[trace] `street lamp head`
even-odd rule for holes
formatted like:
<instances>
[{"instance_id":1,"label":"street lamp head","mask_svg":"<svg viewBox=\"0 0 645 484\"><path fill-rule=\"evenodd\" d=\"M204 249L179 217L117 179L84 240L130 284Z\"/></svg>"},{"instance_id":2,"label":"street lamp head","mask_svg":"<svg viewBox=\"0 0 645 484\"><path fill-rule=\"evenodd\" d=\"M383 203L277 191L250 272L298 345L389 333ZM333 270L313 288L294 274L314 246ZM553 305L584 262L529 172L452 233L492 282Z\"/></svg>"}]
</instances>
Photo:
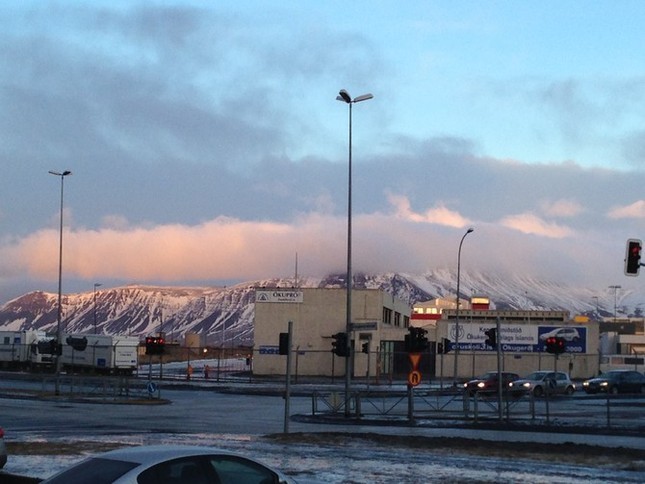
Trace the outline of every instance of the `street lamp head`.
<instances>
[{"instance_id":1,"label":"street lamp head","mask_svg":"<svg viewBox=\"0 0 645 484\"><path fill-rule=\"evenodd\" d=\"M342 101L348 103L348 104L352 102L351 97L348 92L344 89L339 90L339 94L336 99L340 101Z\"/></svg>"},{"instance_id":2,"label":"street lamp head","mask_svg":"<svg viewBox=\"0 0 645 484\"><path fill-rule=\"evenodd\" d=\"M72 172L68 170L61 172L63 173L50 170L49 169L49 173L53 175L62 177L67 176L72 174Z\"/></svg>"},{"instance_id":3,"label":"street lamp head","mask_svg":"<svg viewBox=\"0 0 645 484\"><path fill-rule=\"evenodd\" d=\"M475 229L471 227L470 229L469 227L466 233L468 234L473 232L474 230Z\"/></svg>"},{"instance_id":4,"label":"street lamp head","mask_svg":"<svg viewBox=\"0 0 645 484\"><path fill-rule=\"evenodd\" d=\"M369 93L359 96L358 96L352 101L355 103L368 100L373 98L373 96L371 93Z\"/></svg>"}]
</instances>

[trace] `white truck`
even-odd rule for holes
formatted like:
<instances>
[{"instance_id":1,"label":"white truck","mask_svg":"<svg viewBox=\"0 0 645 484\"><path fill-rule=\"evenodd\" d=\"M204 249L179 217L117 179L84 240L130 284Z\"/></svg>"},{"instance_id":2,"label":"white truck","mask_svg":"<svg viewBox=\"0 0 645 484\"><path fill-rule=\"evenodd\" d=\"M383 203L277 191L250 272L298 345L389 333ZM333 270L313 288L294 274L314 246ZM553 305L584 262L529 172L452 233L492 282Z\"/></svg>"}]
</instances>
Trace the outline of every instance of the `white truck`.
<instances>
[{"instance_id":1,"label":"white truck","mask_svg":"<svg viewBox=\"0 0 645 484\"><path fill-rule=\"evenodd\" d=\"M131 375L138 368L138 349L140 342L138 337L117 335L81 334L63 334L62 339L62 345L61 364L64 369L75 371L93 371L98 373Z\"/></svg>"},{"instance_id":2,"label":"white truck","mask_svg":"<svg viewBox=\"0 0 645 484\"><path fill-rule=\"evenodd\" d=\"M0 331L0 367L17 369L26 368L35 365L40 365L44 363L43 356L47 357L49 355L41 355L38 351L36 342L47 339L45 331L31 330L24 330L22 331Z\"/></svg>"}]
</instances>

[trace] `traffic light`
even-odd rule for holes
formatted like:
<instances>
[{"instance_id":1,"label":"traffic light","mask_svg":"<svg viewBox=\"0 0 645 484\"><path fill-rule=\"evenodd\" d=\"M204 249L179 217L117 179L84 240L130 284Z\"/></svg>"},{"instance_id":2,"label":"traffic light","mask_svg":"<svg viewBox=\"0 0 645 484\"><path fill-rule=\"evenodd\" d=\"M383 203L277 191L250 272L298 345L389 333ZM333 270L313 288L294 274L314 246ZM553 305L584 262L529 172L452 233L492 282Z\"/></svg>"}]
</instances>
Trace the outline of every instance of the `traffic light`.
<instances>
[{"instance_id":1,"label":"traffic light","mask_svg":"<svg viewBox=\"0 0 645 484\"><path fill-rule=\"evenodd\" d=\"M146 355L163 355L165 351L165 341L163 337L156 337L150 336L145 338L146 351Z\"/></svg>"},{"instance_id":2,"label":"traffic light","mask_svg":"<svg viewBox=\"0 0 645 484\"><path fill-rule=\"evenodd\" d=\"M369 342L364 342L362 345L362 353L369 354Z\"/></svg>"},{"instance_id":3,"label":"traffic light","mask_svg":"<svg viewBox=\"0 0 645 484\"><path fill-rule=\"evenodd\" d=\"M289 333L279 333L279 355L288 355L289 351Z\"/></svg>"},{"instance_id":4,"label":"traffic light","mask_svg":"<svg viewBox=\"0 0 645 484\"><path fill-rule=\"evenodd\" d=\"M37 342L38 353L41 354L60 355L59 351L60 347L55 339L49 340L42 340Z\"/></svg>"},{"instance_id":5,"label":"traffic light","mask_svg":"<svg viewBox=\"0 0 645 484\"><path fill-rule=\"evenodd\" d=\"M546 339L545 343L547 352L553 354L560 354L566 351L566 342L564 338L552 336Z\"/></svg>"},{"instance_id":6,"label":"traffic light","mask_svg":"<svg viewBox=\"0 0 645 484\"><path fill-rule=\"evenodd\" d=\"M491 328L487 330L484 333L487 337L485 344L493 348L497 348L497 329L495 328Z\"/></svg>"},{"instance_id":7,"label":"traffic light","mask_svg":"<svg viewBox=\"0 0 645 484\"><path fill-rule=\"evenodd\" d=\"M336 355L342 357L349 357L348 340L347 333L341 332L332 335L333 340L332 343L332 352Z\"/></svg>"},{"instance_id":8,"label":"traffic light","mask_svg":"<svg viewBox=\"0 0 645 484\"><path fill-rule=\"evenodd\" d=\"M452 344L450 340L446 338L444 338L442 339L443 345L443 353L445 354L449 353L452 349Z\"/></svg>"},{"instance_id":9,"label":"traffic light","mask_svg":"<svg viewBox=\"0 0 645 484\"><path fill-rule=\"evenodd\" d=\"M414 353L423 352L428 348L429 344L427 337L427 330L422 328L414 327L410 327L409 332L404 339L405 345L405 349L407 352Z\"/></svg>"},{"instance_id":10,"label":"traffic light","mask_svg":"<svg viewBox=\"0 0 645 484\"><path fill-rule=\"evenodd\" d=\"M641 256L642 244L641 240L637 239L628 239L626 247L625 265L624 269L625 275L632 276L638 276L641 264L640 261Z\"/></svg>"},{"instance_id":11,"label":"traffic light","mask_svg":"<svg viewBox=\"0 0 645 484\"><path fill-rule=\"evenodd\" d=\"M76 351L83 351L86 349L88 341L86 337L68 336L66 339L66 343L70 346Z\"/></svg>"}]
</instances>

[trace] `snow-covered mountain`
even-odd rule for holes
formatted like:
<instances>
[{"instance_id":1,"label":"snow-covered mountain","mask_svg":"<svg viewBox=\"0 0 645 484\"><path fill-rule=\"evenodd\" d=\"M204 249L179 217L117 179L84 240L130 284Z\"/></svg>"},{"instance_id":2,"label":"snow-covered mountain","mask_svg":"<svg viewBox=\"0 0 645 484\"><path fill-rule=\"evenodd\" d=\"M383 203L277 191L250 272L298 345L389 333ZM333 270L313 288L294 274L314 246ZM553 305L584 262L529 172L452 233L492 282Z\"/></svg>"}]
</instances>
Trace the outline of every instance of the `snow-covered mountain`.
<instances>
[{"instance_id":1,"label":"snow-covered mountain","mask_svg":"<svg viewBox=\"0 0 645 484\"><path fill-rule=\"evenodd\" d=\"M95 326L99 332L109 334L129 334L143 336L163 330L170 339L179 340L187 333L204 334L208 345L252 345L253 339L254 289L261 287L294 287L293 279L270 279L249 282L227 287L176 287L128 286L96 291L96 302L93 291L64 295L62 299L62 319L65 332L92 333ZM496 309L567 310L573 315L610 316L614 314L615 292L609 289L600 292L587 288L575 287L527 277L462 272L460 278L460 291L463 297L477 295L488 296ZM392 273L375 275L355 274L354 284L355 288L380 288L404 300L414 303L439 297L454 298L456 290L456 274L448 270L435 270L422 275ZM31 292L8 302L0 308L0 330L37 329L55 333L57 325L57 293ZM617 295L616 303L619 316L630 315L641 316L642 294L622 289ZM297 280L300 287L345 287L345 276L341 275Z\"/></svg>"}]
</instances>

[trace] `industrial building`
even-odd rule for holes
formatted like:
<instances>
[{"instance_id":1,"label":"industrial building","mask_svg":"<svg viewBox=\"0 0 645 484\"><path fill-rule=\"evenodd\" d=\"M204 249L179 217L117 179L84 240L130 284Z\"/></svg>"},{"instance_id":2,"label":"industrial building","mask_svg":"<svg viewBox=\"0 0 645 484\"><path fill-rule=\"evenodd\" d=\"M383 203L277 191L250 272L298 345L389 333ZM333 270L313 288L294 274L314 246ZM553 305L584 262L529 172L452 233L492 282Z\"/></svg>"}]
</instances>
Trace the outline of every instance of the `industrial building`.
<instances>
[{"instance_id":1,"label":"industrial building","mask_svg":"<svg viewBox=\"0 0 645 484\"><path fill-rule=\"evenodd\" d=\"M461 309L458 314L456 309L445 309L436 324L436 341L450 340L450 352L443 354L438 354L436 358L444 358L436 368L443 367L444 375L453 379L457 368L456 379L470 378L497 369L497 349L486 344L486 333L489 329L499 327L497 342L501 355L501 365L503 370L524 375L537 370L556 370L568 372L572 378L587 378L598 374L599 364L599 323L585 318L583 323L571 318L568 311L528 311L477 309ZM545 342L550 335L560 336L565 339L565 352L557 356L546 351Z\"/></svg>"},{"instance_id":2,"label":"industrial building","mask_svg":"<svg viewBox=\"0 0 645 484\"><path fill-rule=\"evenodd\" d=\"M286 357L279 354L279 334L288 331L288 322L292 322L292 347L293 363L292 374L312 376L345 376L345 358L336 356L332 351L333 334L346 331L347 321L347 291L343 288L257 288L255 294L254 350L253 373L259 375L284 375L286 371ZM376 289L352 289L350 341L353 349L351 362L352 376L377 378L381 375L391 373L395 353L401 346L410 324L411 306L384 291Z\"/></svg>"}]
</instances>

